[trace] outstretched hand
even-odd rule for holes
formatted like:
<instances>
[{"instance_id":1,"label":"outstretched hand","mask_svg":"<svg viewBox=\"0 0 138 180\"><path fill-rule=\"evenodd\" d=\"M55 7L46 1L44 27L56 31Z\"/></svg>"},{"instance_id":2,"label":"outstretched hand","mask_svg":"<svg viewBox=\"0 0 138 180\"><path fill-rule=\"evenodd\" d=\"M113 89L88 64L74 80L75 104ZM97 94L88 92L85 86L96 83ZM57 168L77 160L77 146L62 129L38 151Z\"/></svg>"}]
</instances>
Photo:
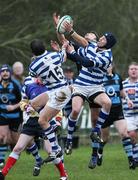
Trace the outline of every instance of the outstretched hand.
<instances>
[{"instance_id":1,"label":"outstretched hand","mask_svg":"<svg viewBox=\"0 0 138 180\"><path fill-rule=\"evenodd\" d=\"M52 41L51 39L51 43L50 43L53 50L56 51L60 51L60 47L58 43L56 42L58 41Z\"/></svg>"},{"instance_id":2,"label":"outstretched hand","mask_svg":"<svg viewBox=\"0 0 138 180\"><path fill-rule=\"evenodd\" d=\"M70 54L75 51L74 46L69 44L68 45L66 49L66 52Z\"/></svg>"},{"instance_id":3,"label":"outstretched hand","mask_svg":"<svg viewBox=\"0 0 138 180\"><path fill-rule=\"evenodd\" d=\"M72 24L66 21L65 20L64 24L63 24L66 31L67 32L71 32L73 29L73 22Z\"/></svg>"}]
</instances>

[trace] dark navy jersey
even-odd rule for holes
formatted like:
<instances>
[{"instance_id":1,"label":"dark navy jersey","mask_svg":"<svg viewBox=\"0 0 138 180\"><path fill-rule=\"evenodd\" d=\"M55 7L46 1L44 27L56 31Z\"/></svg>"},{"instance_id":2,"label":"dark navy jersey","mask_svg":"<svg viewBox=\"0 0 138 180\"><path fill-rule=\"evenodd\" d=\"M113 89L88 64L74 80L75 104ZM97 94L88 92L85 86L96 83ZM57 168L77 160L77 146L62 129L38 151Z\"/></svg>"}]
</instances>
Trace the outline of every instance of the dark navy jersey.
<instances>
[{"instance_id":1,"label":"dark navy jersey","mask_svg":"<svg viewBox=\"0 0 138 180\"><path fill-rule=\"evenodd\" d=\"M14 105L20 102L21 98L21 94L19 86L13 81L11 80L7 86L8 87L3 87L2 83L0 83L0 119L13 119L15 120L20 118L20 108L16 109L13 111L7 111L7 105Z\"/></svg>"},{"instance_id":2,"label":"dark navy jersey","mask_svg":"<svg viewBox=\"0 0 138 180\"><path fill-rule=\"evenodd\" d=\"M123 88L122 81L121 77L117 74L115 74L111 75L113 76L109 75L104 76L103 82L105 89L107 95L108 95L112 102L112 105L118 105L122 103L121 99L120 92Z\"/></svg>"}]
</instances>

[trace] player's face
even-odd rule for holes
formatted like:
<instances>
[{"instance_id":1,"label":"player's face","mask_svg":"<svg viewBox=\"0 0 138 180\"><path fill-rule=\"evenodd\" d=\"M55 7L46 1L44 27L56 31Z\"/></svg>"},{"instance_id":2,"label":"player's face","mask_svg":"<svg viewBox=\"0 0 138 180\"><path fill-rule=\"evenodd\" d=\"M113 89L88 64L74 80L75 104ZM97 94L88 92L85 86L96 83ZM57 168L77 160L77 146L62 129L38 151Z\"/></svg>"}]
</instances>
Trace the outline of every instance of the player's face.
<instances>
[{"instance_id":1,"label":"player's face","mask_svg":"<svg viewBox=\"0 0 138 180\"><path fill-rule=\"evenodd\" d=\"M65 77L70 80L71 79L73 79L74 73L70 71L68 71L64 73Z\"/></svg>"},{"instance_id":2,"label":"player's face","mask_svg":"<svg viewBox=\"0 0 138 180\"><path fill-rule=\"evenodd\" d=\"M9 70L4 70L2 71L1 72L1 79L6 80L10 78L10 74Z\"/></svg>"},{"instance_id":3,"label":"player's face","mask_svg":"<svg viewBox=\"0 0 138 180\"><path fill-rule=\"evenodd\" d=\"M130 78L133 78L138 79L138 66L136 65L130 65L128 70L128 74Z\"/></svg>"},{"instance_id":4,"label":"player's face","mask_svg":"<svg viewBox=\"0 0 138 180\"><path fill-rule=\"evenodd\" d=\"M13 70L14 74L18 76L22 75L24 71L24 69L22 65L20 65L16 66Z\"/></svg>"},{"instance_id":5,"label":"player's face","mask_svg":"<svg viewBox=\"0 0 138 180\"><path fill-rule=\"evenodd\" d=\"M102 47L101 48L105 46L107 42L106 38L107 37L103 36L101 37L100 37L98 42L97 43L98 47Z\"/></svg>"},{"instance_id":6,"label":"player's face","mask_svg":"<svg viewBox=\"0 0 138 180\"><path fill-rule=\"evenodd\" d=\"M93 33L89 33L85 34L84 38L88 41L96 41L94 42L98 41L96 39L96 35Z\"/></svg>"},{"instance_id":7,"label":"player's face","mask_svg":"<svg viewBox=\"0 0 138 180\"><path fill-rule=\"evenodd\" d=\"M113 68L111 65L109 68L108 66L107 72L108 74L112 74Z\"/></svg>"}]
</instances>

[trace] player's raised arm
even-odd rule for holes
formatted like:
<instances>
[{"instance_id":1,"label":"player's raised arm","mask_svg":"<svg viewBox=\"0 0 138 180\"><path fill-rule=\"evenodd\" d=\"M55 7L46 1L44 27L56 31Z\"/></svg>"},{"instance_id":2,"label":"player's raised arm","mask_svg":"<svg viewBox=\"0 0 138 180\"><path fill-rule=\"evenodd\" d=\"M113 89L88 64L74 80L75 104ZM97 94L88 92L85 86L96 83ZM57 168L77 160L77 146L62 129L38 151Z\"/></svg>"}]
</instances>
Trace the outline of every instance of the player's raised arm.
<instances>
[{"instance_id":1,"label":"player's raised arm","mask_svg":"<svg viewBox=\"0 0 138 180\"><path fill-rule=\"evenodd\" d=\"M65 29L74 40L80 44L80 45L84 47L88 46L88 41L83 37L73 30L73 24L67 23L69 22L64 22L64 27Z\"/></svg>"}]
</instances>

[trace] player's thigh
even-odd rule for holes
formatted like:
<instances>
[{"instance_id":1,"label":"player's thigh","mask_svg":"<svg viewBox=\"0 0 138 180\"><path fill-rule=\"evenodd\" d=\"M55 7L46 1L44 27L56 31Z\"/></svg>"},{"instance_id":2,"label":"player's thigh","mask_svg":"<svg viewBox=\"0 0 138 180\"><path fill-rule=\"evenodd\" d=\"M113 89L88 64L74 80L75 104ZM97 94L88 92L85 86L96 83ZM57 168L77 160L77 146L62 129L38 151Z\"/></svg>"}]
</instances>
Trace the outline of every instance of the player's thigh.
<instances>
[{"instance_id":1,"label":"player's thigh","mask_svg":"<svg viewBox=\"0 0 138 180\"><path fill-rule=\"evenodd\" d=\"M10 136L10 132L9 125L4 125L0 126L0 141L4 141L2 142L7 143L8 140Z\"/></svg>"},{"instance_id":2,"label":"player's thigh","mask_svg":"<svg viewBox=\"0 0 138 180\"><path fill-rule=\"evenodd\" d=\"M27 146L32 140L32 139L35 137L24 134L20 134L19 138L13 150L15 152L20 154Z\"/></svg>"},{"instance_id":3,"label":"player's thigh","mask_svg":"<svg viewBox=\"0 0 138 180\"><path fill-rule=\"evenodd\" d=\"M44 121L42 120L47 121L49 121L50 120L57 115L60 111L61 110L58 110L48 106L49 105L45 105L45 106L40 113L39 122Z\"/></svg>"},{"instance_id":4,"label":"player's thigh","mask_svg":"<svg viewBox=\"0 0 138 180\"><path fill-rule=\"evenodd\" d=\"M118 120L114 122L115 127L117 130L120 136L127 137L128 136L127 129L127 123L125 119L121 119L123 120Z\"/></svg>"},{"instance_id":5,"label":"player's thigh","mask_svg":"<svg viewBox=\"0 0 138 180\"><path fill-rule=\"evenodd\" d=\"M16 144L16 142L17 142L20 135L19 132L11 131L11 144Z\"/></svg>"},{"instance_id":6,"label":"player's thigh","mask_svg":"<svg viewBox=\"0 0 138 180\"><path fill-rule=\"evenodd\" d=\"M94 102L98 104L103 107L104 106L109 108L109 111L111 106L111 101L109 97L108 97L106 93L102 93L98 95L94 100Z\"/></svg>"},{"instance_id":7,"label":"player's thigh","mask_svg":"<svg viewBox=\"0 0 138 180\"><path fill-rule=\"evenodd\" d=\"M83 105L84 101L82 97L78 96L74 96L72 99L72 111L78 112L79 113Z\"/></svg>"},{"instance_id":8,"label":"player's thigh","mask_svg":"<svg viewBox=\"0 0 138 180\"><path fill-rule=\"evenodd\" d=\"M32 100L31 101L31 105L32 105L34 109L39 109L44 106L45 106L48 101L49 98L47 93L43 93L39 95Z\"/></svg>"}]
</instances>

